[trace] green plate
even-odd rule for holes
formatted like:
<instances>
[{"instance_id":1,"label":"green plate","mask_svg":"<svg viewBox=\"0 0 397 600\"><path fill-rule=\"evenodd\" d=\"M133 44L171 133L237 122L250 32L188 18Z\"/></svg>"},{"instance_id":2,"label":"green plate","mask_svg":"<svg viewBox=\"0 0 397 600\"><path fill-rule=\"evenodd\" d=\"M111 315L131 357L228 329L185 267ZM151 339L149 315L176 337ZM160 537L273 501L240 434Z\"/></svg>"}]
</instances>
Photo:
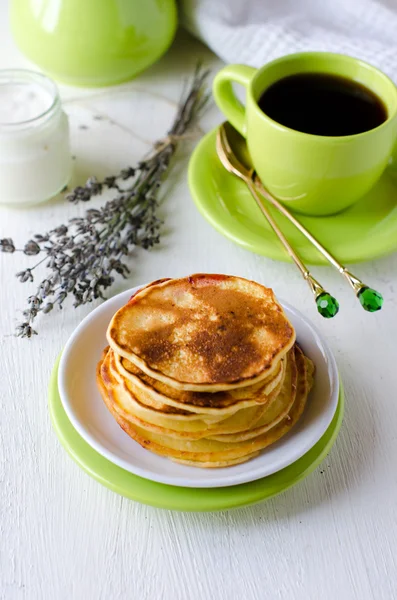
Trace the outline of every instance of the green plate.
<instances>
[{"instance_id":1,"label":"green plate","mask_svg":"<svg viewBox=\"0 0 397 600\"><path fill-rule=\"evenodd\" d=\"M105 486L121 495L144 504L162 508L183 511L210 511L223 510L240 507L259 502L282 492L298 482L312 472L328 454L336 438L342 423L344 410L344 397L342 385L340 383L340 393L337 411L327 431L311 450L293 464L274 474L256 481L231 487L199 489L171 486L150 481L134 475L115 465L91 448L80 436L72 426L63 408L58 391L57 383L59 359L53 370L49 387L49 408L52 422L59 439L72 458L90 475Z\"/></svg>"},{"instance_id":2,"label":"green plate","mask_svg":"<svg viewBox=\"0 0 397 600\"><path fill-rule=\"evenodd\" d=\"M281 261L290 261L280 243L256 205L244 183L236 177L228 173L221 164L217 156L215 146L216 128L201 140L192 155L189 166L189 184L191 193L200 212L216 230L248 250ZM325 217L311 217L298 215L299 219L314 236L343 263L352 263L372 260L397 250L397 179L388 170L373 189L357 203L345 211L336 215ZM300 232L281 215L271 208L272 212L288 239L306 263L315 264L328 264L322 256Z\"/></svg>"}]
</instances>

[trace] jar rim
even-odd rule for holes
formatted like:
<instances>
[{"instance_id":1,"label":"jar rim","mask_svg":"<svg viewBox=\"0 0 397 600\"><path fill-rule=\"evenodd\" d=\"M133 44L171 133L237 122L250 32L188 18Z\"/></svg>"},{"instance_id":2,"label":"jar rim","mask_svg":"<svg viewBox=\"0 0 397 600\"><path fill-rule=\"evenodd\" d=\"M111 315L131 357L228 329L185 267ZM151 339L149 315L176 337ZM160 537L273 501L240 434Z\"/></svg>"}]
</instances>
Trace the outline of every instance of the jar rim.
<instances>
[{"instance_id":1,"label":"jar rim","mask_svg":"<svg viewBox=\"0 0 397 600\"><path fill-rule=\"evenodd\" d=\"M49 116L60 103L60 99L58 89L54 81L40 72L27 69L11 69L0 69L0 86L9 83L35 83L50 93L52 97L52 102L46 109L35 116L25 120L12 122L0 122L0 127L6 129L10 129L33 125Z\"/></svg>"}]
</instances>

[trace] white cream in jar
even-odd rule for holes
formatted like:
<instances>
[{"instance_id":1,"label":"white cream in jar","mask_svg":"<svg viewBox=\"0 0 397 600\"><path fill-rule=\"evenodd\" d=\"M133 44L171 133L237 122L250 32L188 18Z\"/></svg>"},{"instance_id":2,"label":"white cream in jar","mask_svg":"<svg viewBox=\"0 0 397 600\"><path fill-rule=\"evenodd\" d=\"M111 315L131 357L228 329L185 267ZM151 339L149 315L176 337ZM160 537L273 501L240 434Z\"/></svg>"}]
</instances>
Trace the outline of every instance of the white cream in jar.
<instances>
[{"instance_id":1,"label":"white cream in jar","mask_svg":"<svg viewBox=\"0 0 397 600\"><path fill-rule=\"evenodd\" d=\"M69 130L67 117L62 108L56 86L50 79L38 73L24 70L2 70L0 74L0 202L6 204L23 205L39 203L49 199L55 195L68 183L71 173L71 160L69 142Z\"/></svg>"}]
</instances>

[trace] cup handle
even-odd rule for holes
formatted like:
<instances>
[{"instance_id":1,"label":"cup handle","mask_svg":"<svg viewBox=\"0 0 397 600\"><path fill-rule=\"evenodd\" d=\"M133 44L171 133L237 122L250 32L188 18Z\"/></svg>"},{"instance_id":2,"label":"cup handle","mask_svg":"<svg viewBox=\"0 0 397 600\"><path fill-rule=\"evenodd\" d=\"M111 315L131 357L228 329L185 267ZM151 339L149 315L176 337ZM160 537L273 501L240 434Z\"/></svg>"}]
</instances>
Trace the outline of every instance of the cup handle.
<instances>
[{"instance_id":1,"label":"cup handle","mask_svg":"<svg viewBox=\"0 0 397 600\"><path fill-rule=\"evenodd\" d=\"M231 124L246 138L246 123L245 108L237 98L234 93L232 87L233 82L239 83L248 89L251 81L257 70L252 67L244 65L235 64L224 67L215 77L213 83L213 94L216 103Z\"/></svg>"},{"instance_id":2,"label":"cup handle","mask_svg":"<svg viewBox=\"0 0 397 600\"><path fill-rule=\"evenodd\" d=\"M387 169L395 176L397 173L397 135L396 133L393 146L391 154L389 158Z\"/></svg>"}]
</instances>

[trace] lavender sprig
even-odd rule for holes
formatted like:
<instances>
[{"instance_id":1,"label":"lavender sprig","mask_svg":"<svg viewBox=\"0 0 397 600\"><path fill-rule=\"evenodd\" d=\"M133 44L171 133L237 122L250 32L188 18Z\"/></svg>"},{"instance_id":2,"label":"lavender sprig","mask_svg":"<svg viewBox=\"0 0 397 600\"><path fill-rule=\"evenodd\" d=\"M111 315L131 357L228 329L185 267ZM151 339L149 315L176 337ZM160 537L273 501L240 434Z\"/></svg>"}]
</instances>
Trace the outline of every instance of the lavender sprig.
<instances>
[{"instance_id":1,"label":"lavender sprig","mask_svg":"<svg viewBox=\"0 0 397 600\"><path fill-rule=\"evenodd\" d=\"M117 274L126 279L130 271L125 259L135 246L148 249L159 242L160 221L156 215L159 189L169 170L171 161L179 143L195 123L209 97L206 88L206 81L209 73L197 64L188 92L181 99L173 124L165 139L156 142L150 155L146 157L135 167L124 168L116 175L106 177L102 182L91 176L83 186L77 187L65 197L72 203L87 202L107 189L113 190L115 195L99 209L88 209L84 217L70 218L67 225L60 225L47 233L34 235L22 249L18 249L11 238L0 239L0 252L11 253L21 251L28 256L40 255L40 260L33 266L17 273L16 277L23 283L34 281L34 270L44 262L49 273L38 286L36 292L27 299L28 306L23 312L24 320L16 327L16 335L29 338L36 334L33 324L40 313L47 314L56 306L62 308L66 299L72 294L75 307L104 297L104 291L112 285Z\"/></svg>"}]
</instances>

